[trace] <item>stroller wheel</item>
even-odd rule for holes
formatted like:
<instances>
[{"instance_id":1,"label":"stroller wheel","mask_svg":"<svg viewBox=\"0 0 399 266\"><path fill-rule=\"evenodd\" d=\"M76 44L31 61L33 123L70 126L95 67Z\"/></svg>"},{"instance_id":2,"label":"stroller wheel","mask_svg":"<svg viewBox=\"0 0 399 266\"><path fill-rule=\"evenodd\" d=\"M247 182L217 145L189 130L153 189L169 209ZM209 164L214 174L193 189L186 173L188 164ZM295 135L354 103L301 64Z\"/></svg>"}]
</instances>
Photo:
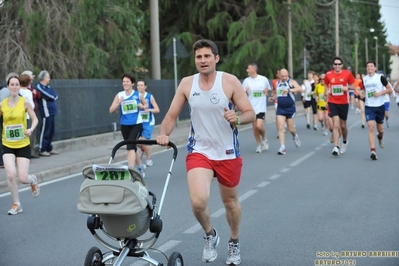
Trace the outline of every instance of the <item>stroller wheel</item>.
<instances>
[{"instance_id":1,"label":"stroller wheel","mask_svg":"<svg viewBox=\"0 0 399 266\"><path fill-rule=\"evenodd\" d=\"M88 252L85 259L84 266L101 266L105 265L102 263L103 256L101 250L97 247L92 247Z\"/></svg>"},{"instance_id":2,"label":"stroller wheel","mask_svg":"<svg viewBox=\"0 0 399 266\"><path fill-rule=\"evenodd\" d=\"M167 266L182 266L184 265L182 256L181 254L177 252L174 252L170 255Z\"/></svg>"}]
</instances>

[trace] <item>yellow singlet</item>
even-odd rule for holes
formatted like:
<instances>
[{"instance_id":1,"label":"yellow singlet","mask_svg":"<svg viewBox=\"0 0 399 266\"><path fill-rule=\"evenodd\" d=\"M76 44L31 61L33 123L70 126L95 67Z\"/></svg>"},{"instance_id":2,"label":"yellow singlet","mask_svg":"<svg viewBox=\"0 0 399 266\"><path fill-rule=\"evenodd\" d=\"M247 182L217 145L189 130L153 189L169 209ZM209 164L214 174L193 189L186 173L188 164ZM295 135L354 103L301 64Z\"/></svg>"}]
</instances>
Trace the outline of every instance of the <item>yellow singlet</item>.
<instances>
[{"instance_id":1,"label":"yellow singlet","mask_svg":"<svg viewBox=\"0 0 399 266\"><path fill-rule=\"evenodd\" d=\"M4 99L2 102L1 110L3 118L3 122L2 141L3 145L9 148L16 149L25 147L30 145L30 139L24 135L24 131L27 127L26 112L24 104L26 100L22 97L20 97L15 107L9 107L8 102L9 98Z\"/></svg>"}]
</instances>

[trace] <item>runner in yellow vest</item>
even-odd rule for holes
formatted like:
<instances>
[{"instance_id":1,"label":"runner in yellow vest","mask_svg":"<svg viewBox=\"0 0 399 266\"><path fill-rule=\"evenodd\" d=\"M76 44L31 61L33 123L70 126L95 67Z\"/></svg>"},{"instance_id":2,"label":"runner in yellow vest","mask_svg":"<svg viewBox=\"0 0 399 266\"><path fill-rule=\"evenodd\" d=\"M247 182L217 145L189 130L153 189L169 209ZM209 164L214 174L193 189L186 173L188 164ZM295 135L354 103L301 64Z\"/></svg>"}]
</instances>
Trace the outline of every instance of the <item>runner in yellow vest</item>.
<instances>
[{"instance_id":1,"label":"runner in yellow vest","mask_svg":"<svg viewBox=\"0 0 399 266\"><path fill-rule=\"evenodd\" d=\"M37 117L28 100L19 95L20 84L18 76L12 76L7 78L7 87L10 92L10 96L2 101L0 105L0 113L3 117L3 129L2 134L3 156L4 165L7 175L8 186L12 195L13 203L12 207L8 212L9 215L14 215L23 212L19 199L18 187L16 180L18 171L18 179L21 183L30 184L33 197L37 197L40 191L36 175L28 175L30 160L30 136L38 123ZM32 122L32 126L28 129L26 116L28 112ZM14 163L17 162L17 167Z\"/></svg>"}]
</instances>

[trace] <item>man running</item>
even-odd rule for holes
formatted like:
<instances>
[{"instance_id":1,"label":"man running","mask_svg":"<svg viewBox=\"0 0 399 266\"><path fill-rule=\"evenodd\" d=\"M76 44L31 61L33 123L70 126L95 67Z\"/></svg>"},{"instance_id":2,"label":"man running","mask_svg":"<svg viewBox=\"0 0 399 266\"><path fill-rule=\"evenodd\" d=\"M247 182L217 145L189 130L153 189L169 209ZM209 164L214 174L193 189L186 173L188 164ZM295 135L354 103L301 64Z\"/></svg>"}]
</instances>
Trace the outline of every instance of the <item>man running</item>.
<instances>
[{"instance_id":1,"label":"man running","mask_svg":"<svg viewBox=\"0 0 399 266\"><path fill-rule=\"evenodd\" d=\"M298 93L302 91L302 89L296 81L289 78L288 71L285 69L280 69L280 80L278 81L276 86L277 88L270 98L271 100L278 99L278 103L276 115L278 133L280 142L280 147L278 153L280 155L286 155L285 142L284 126L287 122L288 131L292 134L295 145L298 149L301 143L295 129L294 124L294 118L296 111L295 102L295 98L293 93Z\"/></svg>"},{"instance_id":2,"label":"man running","mask_svg":"<svg viewBox=\"0 0 399 266\"><path fill-rule=\"evenodd\" d=\"M375 142L375 134L374 136L375 123L377 123L377 129L378 133L377 137L379 141L379 147L384 148L383 136L384 130L383 126L385 110L385 106L384 103L385 99L385 95L389 95L392 91L391 85L387 81L383 74L376 74L376 66L374 61L368 61L366 67L368 75L363 78L363 84L362 89L366 92L360 96L365 99L365 111L367 124L369 129L368 132L368 138L371 150L370 158L373 160L377 160L378 158L376 153Z\"/></svg>"},{"instance_id":3,"label":"man running","mask_svg":"<svg viewBox=\"0 0 399 266\"><path fill-rule=\"evenodd\" d=\"M346 152L348 143L347 137L348 135L348 130L346 124L348 113L349 107L348 98L348 94L349 86L352 86L355 81L355 79L353 75L350 71L343 69L343 60L339 57L335 57L333 60L333 70L328 71L325 76L324 81L325 84L328 88L328 99L329 115L332 119L333 127L333 139L334 147L331 155L337 156ZM341 129L343 139L343 143L340 149L339 141L340 129Z\"/></svg>"},{"instance_id":4,"label":"man running","mask_svg":"<svg viewBox=\"0 0 399 266\"><path fill-rule=\"evenodd\" d=\"M264 125L265 116L267 109L266 102L267 104L267 95L270 89L270 84L268 79L264 76L258 74L257 72L258 66L254 63L250 63L247 68L248 77L243 81L243 86L247 94L256 115L256 121L252 123L253 131L254 136L257 143L256 153L260 153L263 151L268 150L269 146L266 136Z\"/></svg>"},{"instance_id":5,"label":"man running","mask_svg":"<svg viewBox=\"0 0 399 266\"><path fill-rule=\"evenodd\" d=\"M203 39L197 41L193 46L195 65L199 73L183 78L178 87L169 109L163 120L157 140L158 144L166 146L169 142L169 137L174 127L176 119L186 103L190 104L191 130L187 145L188 151L186 158L187 181L192 208L195 217L204 231L204 246L202 258L203 262L211 262L215 260L218 254L216 248L220 240L219 235L212 225L210 211L208 204L210 200L212 180L215 176L219 184L219 190L225 211L230 233L230 238L228 242L228 253L226 264L240 265L241 261L239 237L239 227L241 219L241 207L238 196L238 188L240 180L242 167L242 159L239 148L237 125L255 122L256 116L238 78L228 73L217 71L216 66L220 58L217 46L213 41ZM236 105L241 114L236 115L235 110Z\"/></svg>"}]
</instances>

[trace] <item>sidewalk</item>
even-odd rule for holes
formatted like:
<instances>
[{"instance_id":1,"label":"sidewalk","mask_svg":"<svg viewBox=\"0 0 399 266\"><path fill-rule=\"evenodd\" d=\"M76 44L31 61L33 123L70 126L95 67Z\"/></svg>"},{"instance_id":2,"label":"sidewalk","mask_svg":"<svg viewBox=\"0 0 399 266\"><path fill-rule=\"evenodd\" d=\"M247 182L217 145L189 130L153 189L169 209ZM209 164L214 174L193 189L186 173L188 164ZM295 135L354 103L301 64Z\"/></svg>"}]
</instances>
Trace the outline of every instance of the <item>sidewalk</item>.
<instances>
[{"instance_id":1,"label":"sidewalk","mask_svg":"<svg viewBox=\"0 0 399 266\"><path fill-rule=\"evenodd\" d=\"M59 151L60 155L53 155L49 157L42 157L39 159L32 159L29 173L34 174L38 177L39 183L63 177L69 175L79 173L87 165L108 163L110 158L113 147L119 142L123 140L120 132L108 133L89 136L80 138L58 141L53 143L54 149ZM171 134L170 139L177 146L186 144L190 125L190 121L180 121ZM0 169L0 194L9 192L7 185L7 179L5 169ZM115 155L114 162L123 161L127 159L126 151L125 147L121 147ZM266 123L275 123L275 112L273 106L268 106ZM154 129L152 136L154 140L159 133L160 127L158 124ZM297 113L303 113L303 106L301 102L297 102ZM152 148L153 153L166 148L155 145ZM250 125L242 125L240 130L250 127ZM19 188L28 186L18 182Z\"/></svg>"}]
</instances>

